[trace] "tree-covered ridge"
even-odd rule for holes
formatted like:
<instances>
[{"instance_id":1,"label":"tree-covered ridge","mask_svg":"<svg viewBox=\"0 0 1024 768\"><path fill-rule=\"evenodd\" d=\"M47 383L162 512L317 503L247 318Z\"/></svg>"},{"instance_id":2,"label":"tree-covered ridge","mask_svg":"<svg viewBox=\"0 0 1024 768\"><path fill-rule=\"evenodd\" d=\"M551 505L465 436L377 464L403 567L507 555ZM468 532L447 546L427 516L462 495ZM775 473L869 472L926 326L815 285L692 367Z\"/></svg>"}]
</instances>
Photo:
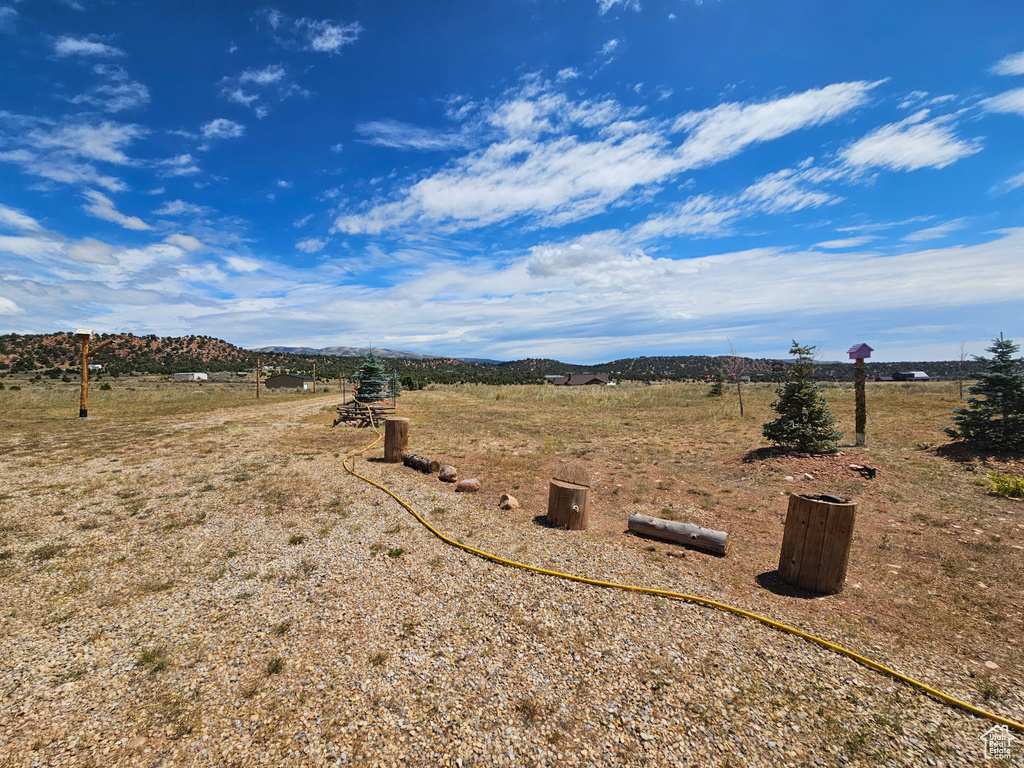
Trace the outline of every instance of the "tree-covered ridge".
<instances>
[{"instance_id":1,"label":"tree-covered ridge","mask_svg":"<svg viewBox=\"0 0 1024 768\"><path fill-rule=\"evenodd\" d=\"M588 372L609 374L615 380L685 380L706 381L718 371L750 377L751 381L783 382L792 363L788 360L756 359L728 356L686 356L628 357L591 365L568 364L552 359L531 358L494 364L440 357L419 359L387 358L384 365L398 375L404 387L411 388L428 383L474 382L497 384L540 382L545 376ZM116 343L98 353L91 362L103 364L105 371L121 375L131 373L168 374L187 371L253 371L257 362L310 376L315 362L317 378L323 380L356 373L362 357L251 351L209 336L195 335L177 337L139 336L128 334L98 334L99 340L114 338ZM76 368L80 363L80 344L72 332L36 335L0 334L0 369L15 372ZM902 370L924 370L933 378L956 380L960 368L963 378L973 378L985 368L976 360L967 361L867 363L868 379ZM820 361L813 372L815 381L853 381L853 364Z\"/></svg>"}]
</instances>

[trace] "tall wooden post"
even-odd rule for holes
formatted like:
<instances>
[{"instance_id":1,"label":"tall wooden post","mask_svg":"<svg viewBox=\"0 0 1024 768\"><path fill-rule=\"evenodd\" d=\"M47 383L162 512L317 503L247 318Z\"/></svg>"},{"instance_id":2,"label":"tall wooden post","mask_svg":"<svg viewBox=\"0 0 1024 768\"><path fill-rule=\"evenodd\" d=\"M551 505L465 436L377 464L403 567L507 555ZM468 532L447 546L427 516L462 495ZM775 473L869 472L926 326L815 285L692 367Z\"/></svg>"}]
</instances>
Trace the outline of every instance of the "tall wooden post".
<instances>
[{"instance_id":1,"label":"tall wooden post","mask_svg":"<svg viewBox=\"0 0 1024 768\"><path fill-rule=\"evenodd\" d=\"M89 346L92 336L92 330L78 329L77 335L81 343L81 384L80 407L79 418L88 418L88 372Z\"/></svg>"},{"instance_id":2,"label":"tall wooden post","mask_svg":"<svg viewBox=\"0 0 1024 768\"><path fill-rule=\"evenodd\" d=\"M874 349L864 343L853 345L848 351L849 357L855 360L855 368L854 385L855 391L855 446L865 446L866 418L866 394L865 390L866 374L866 367L864 361Z\"/></svg>"},{"instance_id":3,"label":"tall wooden post","mask_svg":"<svg viewBox=\"0 0 1024 768\"><path fill-rule=\"evenodd\" d=\"M260 387L261 365L261 360L257 358L256 373L256 399L258 400L260 396Z\"/></svg>"},{"instance_id":4,"label":"tall wooden post","mask_svg":"<svg viewBox=\"0 0 1024 768\"><path fill-rule=\"evenodd\" d=\"M316 364L317 363L313 362L313 392L315 395L316 391Z\"/></svg>"},{"instance_id":5,"label":"tall wooden post","mask_svg":"<svg viewBox=\"0 0 1024 768\"><path fill-rule=\"evenodd\" d=\"M866 394L865 390L866 376L866 367L863 358L857 358L855 362L855 446L865 446L866 419Z\"/></svg>"}]
</instances>

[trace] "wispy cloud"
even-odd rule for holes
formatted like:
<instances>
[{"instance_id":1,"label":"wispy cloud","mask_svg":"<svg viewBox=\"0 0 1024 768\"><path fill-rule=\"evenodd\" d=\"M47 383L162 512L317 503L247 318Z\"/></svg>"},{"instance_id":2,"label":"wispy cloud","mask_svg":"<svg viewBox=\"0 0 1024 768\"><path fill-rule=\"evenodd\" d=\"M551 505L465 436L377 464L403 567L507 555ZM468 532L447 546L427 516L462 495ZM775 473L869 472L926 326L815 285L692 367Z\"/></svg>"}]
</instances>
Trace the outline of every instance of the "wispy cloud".
<instances>
[{"instance_id":1,"label":"wispy cloud","mask_svg":"<svg viewBox=\"0 0 1024 768\"><path fill-rule=\"evenodd\" d=\"M35 219L19 211L0 204L0 227L29 233L42 232L43 228Z\"/></svg>"},{"instance_id":2,"label":"wispy cloud","mask_svg":"<svg viewBox=\"0 0 1024 768\"><path fill-rule=\"evenodd\" d=\"M597 0L599 14L604 15L617 6L622 6L623 10L640 11L640 5L639 0Z\"/></svg>"},{"instance_id":3,"label":"wispy cloud","mask_svg":"<svg viewBox=\"0 0 1024 768\"><path fill-rule=\"evenodd\" d=\"M308 51L332 54L340 53L344 47L355 43L362 31L360 22L341 22L329 19L318 20L306 17L295 19L275 9L267 9L257 13L258 17L265 19L278 43L287 48L296 48Z\"/></svg>"},{"instance_id":4,"label":"wispy cloud","mask_svg":"<svg viewBox=\"0 0 1024 768\"><path fill-rule=\"evenodd\" d=\"M613 100L573 100L546 83L528 78L522 86L480 110L473 127L477 142L486 146L457 159L444 169L408 185L395 200L378 203L364 213L347 213L336 220L335 230L348 233L377 233L413 220L455 228L473 228L524 217L539 225L559 225L599 213L684 171L716 163L740 153L745 147L832 120L863 104L874 83L844 83L763 102L747 104L728 103L710 110L684 114L670 124L640 117L640 113ZM824 171L803 169L764 177L746 191L743 203L767 210L793 210L826 204L836 198L808 188L806 183L822 181ZM736 206L730 204L725 211L701 198L686 203L672 215L671 229L708 232L736 214ZM436 132L416 133L403 126L401 137L435 141ZM686 132L682 145L673 146L672 133ZM500 135L488 137L484 129L497 129Z\"/></svg>"},{"instance_id":5,"label":"wispy cloud","mask_svg":"<svg viewBox=\"0 0 1024 768\"><path fill-rule=\"evenodd\" d=\"M382 120L358 124L355 129L363 136L365 142L373 145L394 148L426 151L465 148L471 143L466 133L453 133L423 128L392 120Z\"/></svg>"},{"instance_id":6,"label":"wispy cloud","mask_svg":"<svg viewBox=\"0 0 1024 768\"><path fill-rule=\"evenodd\" d=\"M73 97L70 101L75 104L84 104L113 113L136 108L147 104L150 100L149 90L146 86L131 79L125 69L117 65L98 64L93 67L95 73L107 79L107 81L83 94Z\"/></svg>"},{"instance_id":7,"label":"wispy cloud","mask_svg":"<svg viewBox=\"0 0 1024 768\"><path fill-rule=\"evenodd\" d=\"M1005 57L992 67L991 70L994 74L1007 76L1024 75L1024 52L1012 54Z\"/></svg>"},{"instance_id":8,"label":"wispy cloud","mask_svg":"<svg viewBox=\"0 0 1024 768\"><path fill-rule=\"evenodd\" d=\"M674 131L686 131L688 136L680 151L687 167L694 168L715 163L736 155L748 146L775 139L793 132L816 126L833 120L863 105L869 94L881 81L840 83L766 101L753 103L725 103L710 109L687 113L676 119L673 127Z\"/></svg>"},{"instance_id":9,"label":"wispy cloud","mask_svg":"<svg viewBox=\"0 0 1024 768\"><path fill-rule=\"evenodd\" d=\"M110 58L124 56L125 52L120 49L102 42L94 38L76 38L69 36L62 36L54 42L54 52L58 57L79 56Z\"/></svg>"},{"instance_id":10,"label":"wispy cloud","mask_svg":"<svg viewBox=\"0 0 1024 768\"><path fill-rule=\"evenodd\" d=\"M244 70L238 75L233 77L224 77L220 82L220 91L222 96L230 101L252 108L261 119L269 113L265 102L272 98L278 101L282 101L292 96L310 97L310 92L293 81L282 64L272 64L260 69L252 68Z\"/></svg>"},{"instance_id":11,"label":"wispy cloud","mask_svg":"<svg viewBox=\"0 0 1024 768\"><path fill-rule=\"evenodd\" d=\"M964 228L969 221L965 218L959 218L934 226L920 229L905 236L902 239L907 242L921 242L943 238L956 231Z\"/></svg>"},{"instance_id":12,"label":"wispy cloud","mask_svg":"<svg viewBox=\"0 0 1024 768\"><path fill-rule=\"evenodd\" d=\"M206 140L217 139L227 139L241 137L245 131L245 126L236 122L223 118L217 118L203 125L200 130L202 138Z\"/></svg>"},{"instance_id":13,"label":"wispy cloud","mask_svg":"<svg viewBox=\"0 0 1024 768\"><path fill-rule=\"evenodd\" d=\"M327 240L318 238L309 238L297 242L295 248L308 254L316 253L322 250L327 244Z\"/></svg>"},{"instance_id":14,"label":"wispy cloud","mask_svg":"<svg viewBox=\"0 0 1024 768\"><path fill-rule=\"evenodd\" d=\"M178 199L165 202L152 212L158 216L180 216L184 215L193 216L206 216L213 213L213 209Z\"/></svg>"},{"instance_id":15,"label":"wispy cloud","mask_svg":"<svg viewBox=\"0 0 1024 768\"><path fill-rule=\"evenodd\" d=\"M100 219L116 223L127 229L134 230L150 230L152 227L136 216L128 216L117 211L112 200L96 190L88 190L83 194L89 202L82 207L90 215Z\"/></svg>"},{"instance_id":16,"label":"wispy cloud","mask_svg":"<svg viewBox=\"0 0 1024 768\"><path fill-rule=\"evenodd\" d=\"M965 141L956 136L954 120L948 116L942 116L926 121L927 111L922 111L905 120L880 127L847 147L841 153L841 159L851 167L863 169L878 168L899 171L909 171L924 168L943 168L961 159L977 153L982 149L980 139Z\"/></svg>"},{"instance_id":17,"label":"wispy cloud","mask_svg":"<svg viewBox=\"0 0 1024 768\"><path fill-rule=\"evenodd\" d=\"M814 247L827 250L839 250L860 247L870 242L876 238L872 236L865 235L856 237L842 238L824 241L816 243Z\"/></svg>"},{"instance_id":18,"label":"wispy cloud","mask_svg":"<svg viewBox=\"0 0 1024 768\"><path fill-rule=\"evenodd\" d=\"M1013 90L1007 91L996 96L986 99L981 102L982 107L988 111L999 113L1010 113L1024 116L1024 88L1019 88Z\"/></svg>"}]
</instances>

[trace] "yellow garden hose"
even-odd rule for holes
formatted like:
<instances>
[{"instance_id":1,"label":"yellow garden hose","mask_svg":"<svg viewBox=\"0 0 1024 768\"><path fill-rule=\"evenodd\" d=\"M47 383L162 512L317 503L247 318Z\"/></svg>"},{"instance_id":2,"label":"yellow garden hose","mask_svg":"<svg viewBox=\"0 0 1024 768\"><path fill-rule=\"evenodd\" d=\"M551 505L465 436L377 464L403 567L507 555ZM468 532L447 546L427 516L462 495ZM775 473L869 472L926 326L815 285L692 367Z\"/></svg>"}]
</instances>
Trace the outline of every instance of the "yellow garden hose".
<instances>
[{"instance_id":1,"label":"yellow garden hose","mask_svg":"<svg viewBox=\"0 0 1024 768\"><path fill-rule=\"evenodd\" d=\"M359 473L348 464L350 460L376 446L383 437L370 416L370 422L378 438L366 447L348 454L343 461L343 466L347 472L386 493L410 513L428 530L446 544L486 560L500 564L580 583L653 595L689 602L725 611L757 621L784 632L792 634L847 657L869 668L890 676L924 692L940 702L953 706L1020 732L1024 732L1024 724L982 709L929 686L882 664L820 637L766 617L731 605L692 595L665 590L611 582L564 573L506 559L488 552L476 549L447 537L435 528L407 502L389 488Z\"/></svg>"}]
</instances>

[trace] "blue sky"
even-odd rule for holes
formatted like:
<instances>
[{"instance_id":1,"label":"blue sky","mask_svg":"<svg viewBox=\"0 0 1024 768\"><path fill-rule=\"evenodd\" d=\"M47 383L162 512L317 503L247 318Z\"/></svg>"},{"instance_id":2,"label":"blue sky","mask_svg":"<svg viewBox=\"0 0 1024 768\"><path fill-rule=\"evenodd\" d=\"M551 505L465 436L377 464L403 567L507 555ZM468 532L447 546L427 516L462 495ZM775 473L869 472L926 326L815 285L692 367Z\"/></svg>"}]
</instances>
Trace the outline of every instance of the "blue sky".
<instances>
[{"instance_id":1,"label":"blue sky","mask_svg":"<svg viewBox=\"0 0 1024 768\"><path fill-rule=\"evenodd\" d=\"M979 355L993 336L1024 337L1024 27L1017 2L748 0L453 0L449 2L164 2L0 0L0 331L32 333L88 327L109 332L213 335L243 346L364 344L429 353L497 358L550 357L585 363L636 355L727 353L784 358L792 339L818 345L823 359L841 359L849 345L867 341L878 360L955 359L962 349Z\"/></svg>"}]
</instances>

